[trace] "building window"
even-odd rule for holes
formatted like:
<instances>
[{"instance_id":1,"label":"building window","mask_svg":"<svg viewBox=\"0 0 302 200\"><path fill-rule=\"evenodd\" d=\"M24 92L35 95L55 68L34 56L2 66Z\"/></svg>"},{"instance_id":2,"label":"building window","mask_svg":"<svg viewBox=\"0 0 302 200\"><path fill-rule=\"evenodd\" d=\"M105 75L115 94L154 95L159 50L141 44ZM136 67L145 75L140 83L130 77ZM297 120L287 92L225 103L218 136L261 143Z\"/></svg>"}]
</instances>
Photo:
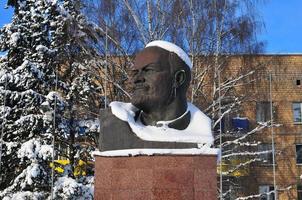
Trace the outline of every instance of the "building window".
<instances>
[{"instance_id":1,"label":"building window","mask_svg":"<svg viewBox=\"0 0 302 200\"><path fill-rule=\"evenodd\" d=\"M260 187L259 185L260 200L272 200L276 199L274 197L274 186L268 185L261 185Z\"/></svg>"},{"instance_id":2,"label":"building window","mask_svg":"<svg viewBox=\"0 0 302 200\"><path fill-rule=\"evenodd\" d=\"M293 112L294 122L302 122L301 111L302 107L301 105L302 103L301 102L297 102L292 104L293 106Z\"/></svg>"},{"instance_id":3,"label":"building window","mask_svg":"<svg viewBox=\"0 0 302 200\"><path fill-rule=\"evenodd\" d=\"M271 114L270 107L270 102L257 102L256 105L256 118L257 122L265 122L271 120L270 112Z\"/></svg>"},{"instance_id":4,"label":"building window","mask_svg":"<svg viewBox=\"0 0 302 200\"><path fill-rule=\"evenodd\" d=\"M298 164L302 164L302 144L297 144L296 147L296 163Z\"/></svg>"},{"instance_id":5,"label":"building window","mask_svg":"<svg viewBox=\"0 0 302 200\"><path fill-rule=\"evenodd\" d=\"M259 144L258 147L258 151L260 152L264 152L260 154L260 156L261 160L265 163L263 164L273 164L272 146L271 144Z\"/></svg>"},{"instance_id":6,"label":"building window","mask_svg":"<svg viewBox=\"0 0 302 200\"><path fill-rule=\"evenodd\" d=\"M301 80L299 79L296 80L296 85L299 86L301 85Z\"/></svg>"},{"instance_id":7,"label":"building window","mask_svg":"<svg viewBox=\"0 0 302 200\"><path fill-rule=\"evenodd\" d=\"M297 185L297 195L298 199L296 200L302 200L302 185Z\"/></svg>"}]
</instances>

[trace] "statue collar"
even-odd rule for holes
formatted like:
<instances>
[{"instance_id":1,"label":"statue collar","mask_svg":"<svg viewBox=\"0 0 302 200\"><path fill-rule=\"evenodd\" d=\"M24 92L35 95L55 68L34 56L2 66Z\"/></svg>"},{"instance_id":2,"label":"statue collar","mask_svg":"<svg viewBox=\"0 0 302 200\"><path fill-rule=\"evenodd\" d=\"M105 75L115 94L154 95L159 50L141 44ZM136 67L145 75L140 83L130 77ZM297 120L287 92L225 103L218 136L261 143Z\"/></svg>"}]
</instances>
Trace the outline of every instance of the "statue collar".
<instances>
[{"instance_id":1,"label":"statue collar","mask_svg":"<svg viewBox=\"0 0 302 200\"><path fill-rule=\"evenodd\" d=\"M134 106L130 103L126 103L114 101L110 105L113 116L114 115L121 120L127 122L135 135L143 140L150 141L175 142L194 143L210 146L213 144L213 138L211 130L211 120L203 113L196 107L192 104L188 102L188 106L187 111L190 112L191 116L190 122L187 128L183 130L179 130L171 128L165 125L160 127L154 126L147 126L141 123L140 120L135 121L136 114L139 110ZM169 121L164 124L172 123Z\"/></svg>"},{"instance_id":2,"label":"statue collar","mask_svg":"<svg viewBox=\"0 0 302 200\"><path fill-rule=\"evenodd\" d=\"M187 110L180 116L174 119L166 121L157 121L155 126L159 127L168 128L169 128L169 124L170 124L182 119L185 115L189 113L189 109L187 106ZM142 121L141 120L141 113L142 115L143 111L138 111L139 112L138 115L137 121L138 120Z\"/></svg>"}]
</instances>

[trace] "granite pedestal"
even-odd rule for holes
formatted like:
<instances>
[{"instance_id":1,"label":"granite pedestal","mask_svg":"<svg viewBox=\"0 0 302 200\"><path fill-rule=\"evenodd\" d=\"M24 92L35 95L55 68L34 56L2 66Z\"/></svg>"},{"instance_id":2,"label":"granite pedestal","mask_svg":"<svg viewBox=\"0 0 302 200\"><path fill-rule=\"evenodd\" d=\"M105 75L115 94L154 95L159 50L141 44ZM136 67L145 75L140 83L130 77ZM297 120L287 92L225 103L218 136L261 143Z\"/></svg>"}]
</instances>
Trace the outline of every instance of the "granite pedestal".
<instances>
[{"instance_id":1,"label":"granite pedestal","mask_svg":"<svg viewBox=\"0 0 302 200\"><path fill-rule=\"evenodd\" d=\"M217 184L216 165L217 159L216 155L152 155L154 156L141 155L133 157L107 157L95 155L95 200L194 200L213 200L217 199Z\"/></svg>"}]
</instances>

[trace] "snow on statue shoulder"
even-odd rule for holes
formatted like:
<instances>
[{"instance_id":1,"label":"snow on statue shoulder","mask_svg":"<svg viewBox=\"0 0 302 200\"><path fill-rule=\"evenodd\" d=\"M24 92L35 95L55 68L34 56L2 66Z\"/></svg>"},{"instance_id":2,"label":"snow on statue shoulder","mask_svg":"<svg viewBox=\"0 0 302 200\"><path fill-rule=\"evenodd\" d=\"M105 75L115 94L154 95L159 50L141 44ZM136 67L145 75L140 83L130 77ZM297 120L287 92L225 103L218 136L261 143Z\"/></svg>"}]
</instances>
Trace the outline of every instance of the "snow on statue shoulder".
<instances>
[{"instance_id":1,"label":"snow on statue shoulder","mask_svg":"<svg viewBox=\"0 0 302 200\"><path fill-rule=\"evenodd\" d=\"M191 115L189 125L184 130L180 130L172 128L168 126L156 126L144 125L139 118L135 121L135 114L138 110L131 103L113 102L110 105L112 113L118 118L128 123L131 129L135 135L143 140L150 141L178 142L185 142L201 144L201 145L208 144L212 144L213 140L211 129L211 122L209 118L191 103L188 103L188 109Z\"/></svg>"},{"instance_id":2,"label":"snow on statue shoulder","mask_svg":"<svg viewBox=\"0 0 302 200\"><path fill-rule=\"evenodd\" d=\"M100 112L101 130L98 141L100 151L131 149L177 149L207 147L209 148L213 143L213 137L211 131L211 120L196 107L192 104L187 102L186 93L190 83L191 77L191 70L192 64L187 54L180 48L174 44L164 41L153 41L146 46L142 51L137 54L134 60L134 65L131 71L131 77L133 88L131 103L112 102L109 109Z\"/></svg>"}]
</instances>

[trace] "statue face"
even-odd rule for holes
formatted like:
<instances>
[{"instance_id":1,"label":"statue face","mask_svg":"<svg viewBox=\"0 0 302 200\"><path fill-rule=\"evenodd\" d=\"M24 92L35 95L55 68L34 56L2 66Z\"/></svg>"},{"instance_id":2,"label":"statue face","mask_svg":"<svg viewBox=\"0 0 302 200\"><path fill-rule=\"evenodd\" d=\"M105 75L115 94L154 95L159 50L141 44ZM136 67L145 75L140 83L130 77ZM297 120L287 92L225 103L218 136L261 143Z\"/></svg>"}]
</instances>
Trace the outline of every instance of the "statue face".
<instances>
[{"instance_id":1,"label":"statue face","mask_svg":"<svg viewBox=\"0 0 302 200\"><path fill-rule=\"evenodd\" d=\"M143 110L144 112L148 112L153 109L157 109L162 107L168 104L171 99L172 93L172 88L173 78L171 73L170 66L168 61L168 57L169 53L157 47L149 47L138 53L134 61L134 66L132 70L132 79L133 89L132 104L138 108Z\"/></svg>"}]
</instances>

